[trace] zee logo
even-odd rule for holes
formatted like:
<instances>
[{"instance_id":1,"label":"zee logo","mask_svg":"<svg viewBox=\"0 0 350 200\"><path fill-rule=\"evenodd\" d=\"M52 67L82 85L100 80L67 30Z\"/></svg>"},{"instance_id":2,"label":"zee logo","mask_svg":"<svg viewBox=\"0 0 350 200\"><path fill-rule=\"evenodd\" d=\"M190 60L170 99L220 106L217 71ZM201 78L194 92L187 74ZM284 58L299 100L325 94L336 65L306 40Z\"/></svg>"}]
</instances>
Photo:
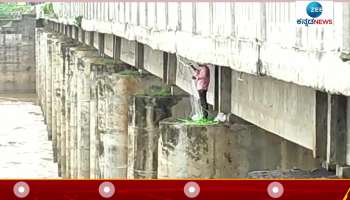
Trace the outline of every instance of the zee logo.
<instances>
[{"instance_id":1,"label":"zee logo","mask_svg":"<svg viewBox=\"0 0 350 200\"><path fill-rule=\"evenodd\" d=\"M317 18L317 17L321 16L323 9L322 10L322 5L318 2L312 2L307 5L306 11L309 16L313 18Z\"/></svg>"}]
</instances>

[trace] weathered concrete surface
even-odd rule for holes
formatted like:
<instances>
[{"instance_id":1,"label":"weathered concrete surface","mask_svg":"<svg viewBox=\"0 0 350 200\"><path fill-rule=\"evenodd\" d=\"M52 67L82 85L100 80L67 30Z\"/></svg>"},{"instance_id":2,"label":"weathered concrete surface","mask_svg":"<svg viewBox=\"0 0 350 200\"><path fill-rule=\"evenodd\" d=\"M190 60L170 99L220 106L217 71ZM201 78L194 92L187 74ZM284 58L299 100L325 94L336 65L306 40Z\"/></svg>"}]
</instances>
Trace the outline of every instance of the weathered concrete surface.
<instances>
[{"instance_id":1,"label":"weathered concrete surface","mask_svg":"<svg viewBox=\"0 0 350 200\"><path fill-rule=\"evenodd\" d=\"M0 93L35 93L36 74L35 65L35 27L35 17L30 15L23 15L21 20L0 20Z\"/></svg>"},{"instance_id":2,"label":"weathered concrete surface","mask_svg":"<svg viewBox=\"0 0 350 200\"><path fill-rule=\"evenodd\" d=\"M164 119L169 117L178 118L184 118L190 114L190 101L189 97L183 96L153 96L137 95L133 97L129 107L128 149L128 178L133 178L137 179L142 178L157 178L158 158L159 123Z\"/></svg>"},{"instance_id":3,"label":"weathered concrete surface","mask_svg":"<svg viewBox=\"0 0 350 200\"><path fill-rule=\"evenodd\" d=\"M87 60L95 57L99 57L97 51L91 49L90 51L74 52L77 53L73 56L78 59L77 66L77 102L77 137L77 166L78 170L77 175L78 178L90 178L90 98L90 94L91 80L90 82L91 66Z\"/></svg>"},{"instance_id":4,"label":"weathered concrete surface","mask_svg":"<svg viewBox=\"0 0 350 200\"><path fill-rule=\"evenodd\" d=\"M240 117L256 125L309 149L314 149L316 133L316 91L310 88L302 87L292 84L276 80L266 77L258 77L247 74L241 74L232 70L232 92L231 96L232 100L231 105L231 112Z\"/></svg>"},{"instance_id":5,"label":"weathered concrete surface","mask_svg":"<svg viewBox=\"0 0 350 200\"><path fill-rule=\"evenodd\" d=\"M59 77L60 81L59 88L57 88L58 96L59 100L60 109L58 110L60 118L59 122L60 126L60 134L61 136L59 146L60 144L59 153L59 162L60 170L62 177L68 177L68 172L69 172L68 168L69 156L67 151L68 147L69 132L67 129L67 124L69 117L67 113L67 98L66 94L67 88L67 73L69 65L69 60L68 62L69 57L65 49L73 46L77 46L77 42L67 38L61 38L57 43L59 50L60 48L60 53L61 59L59 59L60 63L57 67L60 71L59 72Z\"/></svg>"},{"instance_id":6,"label":"weathered concrete surface","mask_svg":"<svg viewBox=\"0 0 350 200\"><path fill-rule=\"evenodd\" d=\"M69 66L67 60L67 55L66 48L77 46L79 44L75 41L61 35L55 39L54 46L56 49L56 62L54 66L55 72L52 77L53 81L53 112L55 112L56 119L56 128L52 131L56 130L55 134L57 143L56 147L57 151L57 159L59 167L59 175L66 178L67 169L67 158L68 156L66 151L67 143L67 137L68 135L66 127L67 119L67 113L65 109L67 104L66 99L67 77L66 74L69 70Z\"/></svg>"},{"instance_id":7,"label":"weathered concrete surface","mask_svg":"<svg viewBox=\"0 0 350 200\"><path fill-rule=\"evenodd\" d=\"M105 118L106 120L106 96L103 91L103 86L105 78L110 74L115 73L123 69L126 66L114 61L111 65L111 60L105 59L91 59L91 65L90 84L91 89L90 90L90 131L90 178L102 178L103 174L101 173L100 160L100 155L102 155L103 147L100 138L101 138L100 134L106 129Z\"/></svg>"},{"instance_id":8,"label":"weathered concrete surface","mask_svg":"<svg viewBox=\"0 0 350 200\"><path fill-rule=\"evenodd\" d=\"M83 89L82 81L86 80L86 77L84 69L84 65L82 63L81 57L97 56L97 51L87 46L78 46L74 47L67 48L68 53L70 57L69 70L70 77L69 78L70 82L68 82L69 86L68 91L68 96L70 104L69 109L69 117L70 115L69 124L70 124L69 131L70 135L69 142L69 147L70 151L69 154L70 160L69 164L70 172L70 177L75 178L89 177L89 163L90 165L89 157L90 157L89 153L91 152L85 150L87 147L89 151L89 147L90 141L89 131L85 132L85 131L90 129L88 122L84 121L83 131L82 133L81 118L82 117L87 120L86 116L91 114L87 111L82 113L81 110L82 106L86 108L87 97L81 96L87 93ZM89 87L88 83L86 83L86 87ZM84 164L80 163L81 160Z\"/></svg>"},{"instance_id":9,"label":"weathered concrete surface","mask_svg":"<svg viewBox=\"0 0 350 200\"><path fill-rule=\"evenodd\" d=\"M144 69L158 77L163 78L164 71L163 73L164 67L163 69L164 61L163 53L162 51L154 50L148 46L146 45L144 45Z\"/></svg>"},{"instance_id":10,"label":"weathered concrete surface","mask_svg":"<svg viewBox=\"0 0 350 200\"><path fill-rule=\"evenodd\" d=\"M135 41L130 41L125 39L121 39L121 52L120 59L130 65L134 66L135 64L136 57L135 46L136 45Z\"/></svg>"},{"instance_id":11,"label":"weathered concrete surface","mask_svg":"<svg viewBox=\"0 0 350 200\"><path fill-rule=\"evenodd\" d=\"M318 166L317 161L313 160L311 151L289 142L249 124L236 123L231 126L194 127L182 127L177 124L168 123L170 128L160 134L162 139L158 148L154 148L158 131L157 107L163 105L151 101L147 101L146 107L137 109L132 113L128 110L131 96L141 96L152 86L161 84L161 80L153 76L131 68L127 70L117 71L103 63L112 59L104 59L99 56L101 52L84 45L76 47L67 46L62 54L67 55L63 62L56 62L52 55L56 50L43 42L47 47L47 60L43 63L48 63L52 66L43 65L49 74L52 85L51 92L45 84L45 100L48 96L49 91L52 98L52 116L46 114L48 119L53 117L60 118L59 109L60 101L54 97L56 79L61 79L56 70L63 63L68 68L64 68L65 94L66 136L66 172L65 178L117 178L138 177L142 178L155 177L155 173L161 177L187 177L210 178L245 177L248 171L268 169L289 169L296 166L305 169L310 169ZM307 128L317 126L311 109L316 109L316 103L311 103L314 96L298 86L286 84L275 84L273 79L260 78L267 81L260 85L245 75L236 77L234 70L232 77L232 102L247 99L257 105L257 112L259 107L258 97L262 97L264 104L280 98L287 104L273 107L273 113L281 109L287 109L280 116L296 118L293 110L287 115L289 109L298 108L305 123L312 122ZM152 69L163 65L160 61L164 54L153 60L148 58L143 60L143 67L150 65L148 70L157 73ZM298 97L294 102L302 102L299 98L307 98L306 108L300 108L291 102L294 97ZM43 36L48 42L61 40L47 31ZM233 84L237 80L245 84L238 98L235 90L238 84ZM190 73L182 72L180 79L190 80ZM137 130L134 134L128 127L129 120ZM171 110L172 115L176 116L180 109ZM206 144L196 140L206 138L208 139ZM46 107L45 111L48 112L49 102L45 101ZM201 156L198 161L192 157L197 155ZM280 126L283 120L279 119L276 124ZM170 143L176 150L168 149ZM62 140L62 134L58 135L57 140ZM199 151L193 143L199 144ZM216 92L212 87L211 96ZM277 95L270 94L272 89ZM62 156L58 161L62 165ZM272 115L273 120L279 116ZM177 162L183 158L184 162ZM256 99L250 95L255 94ZM160 165L157 169L156 162ZM132 45L136 50L136 44ZM268 88L266 91L260 88ZM292 132L288 129L287 134ZM180 141L173 145L176 140ZM294 123L293 119L290 124Z\"/></svg>"},{"instance_id":12,"label":"weathered concrete surface","mask_svg":"<svg viewBox=\"0 0 350 200\"><path fill-rule=\"evenodd\" d=\"M249 172L248 174L248 178L258 178L265 179L272 178L270 179L281 178L295 179L316 178L328 178L326 179L333 178L337 178L336 174L334 172L330 172L323 168L319 169L311 170L302 170L298 169L284 170L260 171Z\"/></svg>"},{"instance_id":13,"label":"weathered concrete surface","mask_svg":"<svg viewBox=\"0 0 350 200\"><path fill-rule=\"evenodd\" d=\"M217 178L246 177L249 171L272 169L289 169L295 167L303 169L312 169L321 166L318 161L313 159L312 151L306 149L282 139L259 128L250 124L239 122L234 123L230 126L223 124L208 126L203 126L187 125L171 120L160 122L160 134L158 158L158 178Z\"/></svg>"},{"instance_id":14,"label":"weathered concrete surface","mask_svg":"<svg viewBox=\"0 0 350 200\"><path fill-rule=\"evenodd\" d=\"M105 126L105 129L101 132L100 137L103 146L103 150L100 159L101 172L102 172L104 178L126 178L127 176L128 136L128 109L130 96L139 93L141 93L152 86L156 86L161 84L160 80L153 76L148 74L143 74L136 71L124 73L122 72L107 76L102 84L100 84L100 88L105 95L104 102L106 102L105 118L101 118L102 122Z\"/></svg>"}]
</instances>

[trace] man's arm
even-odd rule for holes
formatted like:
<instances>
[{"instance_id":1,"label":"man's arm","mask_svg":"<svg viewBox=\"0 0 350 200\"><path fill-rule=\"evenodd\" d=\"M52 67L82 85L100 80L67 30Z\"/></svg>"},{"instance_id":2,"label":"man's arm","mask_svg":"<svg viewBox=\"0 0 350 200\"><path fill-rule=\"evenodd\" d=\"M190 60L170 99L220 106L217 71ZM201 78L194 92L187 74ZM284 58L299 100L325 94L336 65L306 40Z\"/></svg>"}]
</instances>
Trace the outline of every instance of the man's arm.
<instances>
[{"instance_id":1,"label":"man's arm","mask_svg":"<svg viewBox=\"0 0 350 200\"><path fill-rule=\"evenodd\" d=\"M195 71L198 69L194 67L193 64L189 64L189 66Z\"/></svg>"}]
</instances>

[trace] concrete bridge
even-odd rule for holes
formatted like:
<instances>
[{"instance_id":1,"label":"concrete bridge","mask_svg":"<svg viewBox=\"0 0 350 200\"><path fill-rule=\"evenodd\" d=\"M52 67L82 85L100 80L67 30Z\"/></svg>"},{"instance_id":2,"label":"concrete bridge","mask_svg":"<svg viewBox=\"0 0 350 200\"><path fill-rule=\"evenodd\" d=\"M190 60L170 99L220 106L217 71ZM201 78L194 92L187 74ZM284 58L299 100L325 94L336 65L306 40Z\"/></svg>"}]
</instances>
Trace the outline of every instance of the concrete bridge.
<instances>
[{"instance_id":1,"label":"concrete bridge","mask_svg":"<svg viewBox=\"0 0 350 200\"><path fill-rule=\"evenodd\" d=\"M350 162L349 143L348 97L350 93L349 64L349 3L334 2L334 24L329 26L296 26L296 2L213 3L171 2L81 2L77 3L53 3L52 11L43 5L37 5L37 22L35 34L36 76L36 90L48 125L49 137L52 141L61 176L66 177L101 178L116 177L120 178L169 177L243 177L250 171L268 169L289 169L295 167L310 169L323 166L330 170L336 170L339 175L346 176ZM204 127L186 126L173 119L190 115L189 96L193 93L190 69L183 64L187 62L209 63L212 76L208 96L212 116L219 112L231 115L231 120L223 124ZM151 95L153 89L170 88L169 98Z\"/></svg>"}]
</instances>

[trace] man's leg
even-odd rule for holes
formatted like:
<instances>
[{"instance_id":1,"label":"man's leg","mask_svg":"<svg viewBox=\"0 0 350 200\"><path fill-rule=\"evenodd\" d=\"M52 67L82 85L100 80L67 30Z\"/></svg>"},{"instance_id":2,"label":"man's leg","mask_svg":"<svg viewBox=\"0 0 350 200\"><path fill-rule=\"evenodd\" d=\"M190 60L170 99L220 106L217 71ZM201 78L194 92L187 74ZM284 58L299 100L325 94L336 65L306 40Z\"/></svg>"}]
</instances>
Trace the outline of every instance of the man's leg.
<instances>
[{"instance_id":1,"label":"man's leg","mask_svg":"<svg viewBox=\"0 0 350 200\"><path fill-rule=\"evenodd\" d=\"M203 113L203 116L206 120L208 117L208 110L207 112L208 108L207 97L206 98L207 92L206 90L199 90L199 93L200 101Z\"/></svg>"}]
</instances>

